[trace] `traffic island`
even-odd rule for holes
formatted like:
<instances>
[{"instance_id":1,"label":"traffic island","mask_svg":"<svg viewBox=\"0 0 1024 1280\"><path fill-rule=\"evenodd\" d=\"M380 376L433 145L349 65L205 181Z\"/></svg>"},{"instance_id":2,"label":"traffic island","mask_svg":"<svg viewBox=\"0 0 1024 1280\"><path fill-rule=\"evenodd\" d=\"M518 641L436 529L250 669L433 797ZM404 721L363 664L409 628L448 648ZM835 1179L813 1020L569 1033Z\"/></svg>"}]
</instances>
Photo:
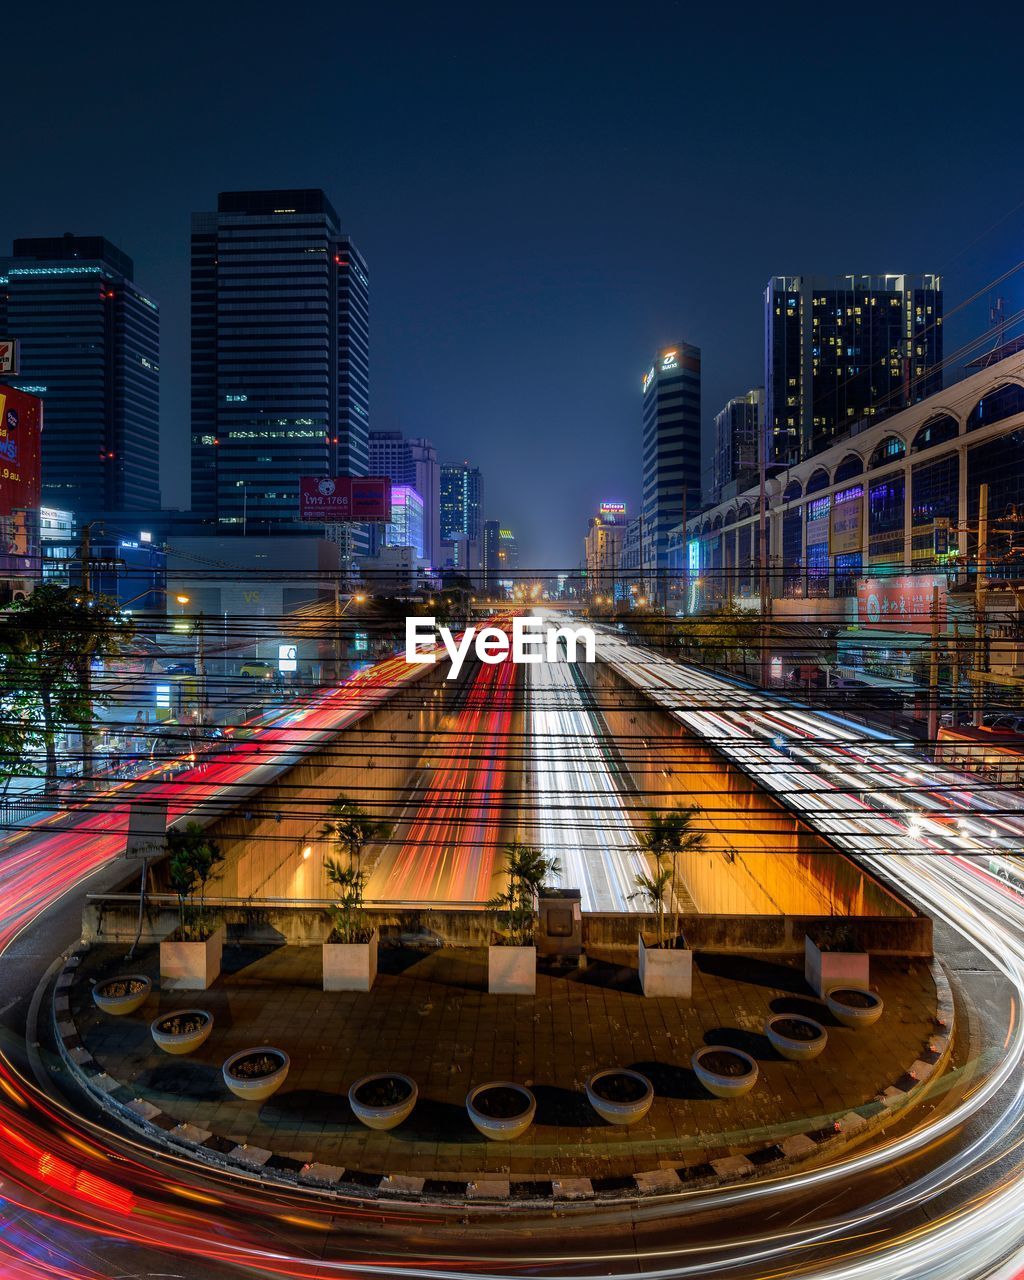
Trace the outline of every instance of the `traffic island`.
<instances>
[{"instance_id":1,"label":"traffic island","mask_svg":"<svg viewBox=\"0 0 1024 1280\"><path fill-rule=\"evenodd\" d=\"M535 996L488 996L486 951L382 950L379 977L371 992L322 992L315 948L226 948L224 976L203 997L216 1029L189 1057L170 1058L154 1045L149 1029L153 1019L185 1007L187 994L158 990L156 947L138 954L133 970L154 977L153 994L135 1014L112 1018L92 1001L93 984L117 974L124 948L94 947L73 958L57 983L54 1011L64 1057L82 1084L108 1111L160 1142L214 1164L259 1170L266 1177L361 1197L382 1195L465 1203L492 1199L528 1202L660 1194L774 1171L788 1163L811 1160L876 1128L922 1097L944 1068L952 1040L953 1002L940 966L926 961L874 963L873 979L885 1003L884 1017L867 1031L844 1027L808 989L798 960L696 954L691 1001L643 997L634 970L592 960L586 971L540 971ZM537 1100L533 1122L516 1141L490 1141L474 1129L466 1110L467 1093L496 1079L522 1086ZM353 1112L346 1097L353 1082L381 1073L406 1075L419 1091L412 1114L392 1129L368 1129ZM291 1059L287 1082L265 1102L239 1102L224 1086L221 1067L234 1053L271 1042ZM604 1122L587 1100L586 1084L597 1071L628 1068L651 1080L655 1097L648 1113L629 1126ZM743 1097L717 1099L702 1087L690 1064L692 1055L711 1044L747 1055L758 1067L757 1084ZM763 1028L776 1013L811 1018L828 1029L827 1049L810 1063L789 1061L773 1048Z\"/></svg>"}]
</instances>

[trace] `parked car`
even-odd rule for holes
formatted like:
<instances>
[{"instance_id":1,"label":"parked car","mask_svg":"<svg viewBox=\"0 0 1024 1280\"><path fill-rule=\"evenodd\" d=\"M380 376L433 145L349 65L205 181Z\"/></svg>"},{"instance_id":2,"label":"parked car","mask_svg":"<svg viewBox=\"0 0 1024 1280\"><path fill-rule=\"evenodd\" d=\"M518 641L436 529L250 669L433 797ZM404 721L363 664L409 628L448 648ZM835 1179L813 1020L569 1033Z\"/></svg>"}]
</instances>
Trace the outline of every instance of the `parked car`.
<instances>
[{"instance_id":1,"label":"parked car","mask_svg":"<svg viewBox=\"0 0 1024 1280\"><path fill-rule=\"evenodd\" d=\"M164 674L169 675L196 675L196 669L195 664L191 662L178 662L167 665L164 669Z\"/></svg>"},{"instance_id":2,"label":"parked car","mask_svg":"<svg viewBox=\"0 0 1024 1280\"><path fill-rule=\"evenodd\" d=\"M1012 713L1002 713L1000 714L988 714L983 717L983 724L989 728L1020 733L1024 732L1024 715Z\"/></svg>"},{"instance_id":3,"label":"parked car","mask_svg":"<svg viewBox=\"0 0 1024 1280\"><path fill-rule=\"evenodd\" d=\"M252 659L247 661L242 664L239 670L241 675L257 679L263 679L272 677L274 670L271 664L262 660L258 660Z\"/></svg>"}]
</instances>

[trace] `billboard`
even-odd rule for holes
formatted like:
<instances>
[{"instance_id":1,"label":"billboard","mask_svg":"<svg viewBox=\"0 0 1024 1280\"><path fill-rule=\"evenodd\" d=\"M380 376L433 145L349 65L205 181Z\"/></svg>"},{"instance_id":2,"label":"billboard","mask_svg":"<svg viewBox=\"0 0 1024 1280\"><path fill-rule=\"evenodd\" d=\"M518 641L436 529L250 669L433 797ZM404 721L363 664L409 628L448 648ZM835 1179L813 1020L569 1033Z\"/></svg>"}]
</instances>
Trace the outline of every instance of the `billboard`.
<instances>
[{"instance_id":1,"label":"billboard","mask_svg":"<svg viewBox=\"0 0 1024 1280\"><path fill-rule=\"evenodd\" d=\"M300 520L319 523L354 521L388 523L391 518L391 480L387 477L362 477L340 476L336 477L300 477Z\"/></svg>"},{"instance_id":2,"label":"billboard","mask_svg":"<svg viewBox=\"0 0 1024 1280\"><path fill-rule=\"evenodd\" d=\"M880 628L922 632L930 631L932 627L933 588L939 587L939 623L944 626L946 603L946 579L944 575L918 575L858 580L858 623L862 626L879 626Z\"/></svg>"},{"instance_id":3,"label":"billboard","mask_svg":"<svg viewBox=\"0 0 1024 1280\"><path fill-rule=\"evenodd\" d=\"M39 569L40 437L42 426L42 401L37 397L0 385L0 576L21 577L38 574Z\"/></svg>"},{"instance_id":4,"label":"billboard","mask_svg":"<svg viewBox=\"0 0 1024 1280\"><path fill-rule=\"evenodd\" d=\"M863 486L859 485L833 495L828 536L829 554L833 556L846 555L855 555L861 551L863 530Z\"/></svg>"},{"instance_id":5,"label":"billboard","mask_svg":"<svg viewBox=\"0 0 1024 1280\"><path fill-rule=\"evenodd\" d=\"M599 505L599 515L603 523L616 524L625 524L627 512L626 503L619 501L602 501Z\"/></svg>"}]
</instances>

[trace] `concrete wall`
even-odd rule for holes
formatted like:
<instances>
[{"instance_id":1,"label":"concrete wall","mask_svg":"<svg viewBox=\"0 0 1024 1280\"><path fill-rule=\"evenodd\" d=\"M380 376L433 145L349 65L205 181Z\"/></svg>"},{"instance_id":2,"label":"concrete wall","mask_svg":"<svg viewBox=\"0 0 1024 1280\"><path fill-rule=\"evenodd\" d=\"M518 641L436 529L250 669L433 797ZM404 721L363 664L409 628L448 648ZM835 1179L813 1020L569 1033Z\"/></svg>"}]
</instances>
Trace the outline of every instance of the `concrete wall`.
<instances>
[{"instance_id":1,"label":"concrete wall","mask_svg":"<svg viewBox=\"0 0 1024 1280\"><path fill-rule=\"evenodd\" d=\"M693 737L667 712L646 703L644 695L607 666L583 667L598 705L637 792L637 808L665 810L693 805L701 811L695 825L707 833L705 851L679 857L678 871L699 911L715 914L741 914L911 916L912 909L814 832L700 738Z\"/></svg>"},{"instance_id":2,"label":"concrete wall","mask_svg":"<svg viewBox=\"0 0 1024 1280\"><path fill-rule=\"evenodd\" d=\"M210 889L210 895L224 898L318 900L332 897L323 871L324 859L336 853L320 833L330 802L343 793L378 818L393 821L395 798L402 795L419 760L427 737L436 730L454 696L455 684L443 682L444 665L423 668L425 675L396 693L392 700L308 755L263 789L256 800L238 802L237 809L211 821L208 828L226 853L222 872ZM154 891L166 890L166 863L154 868ZM363 867L370 869L375 851L369 849Z\"/></svg>"},{"instance_id":3,"label":"concrete wall","mask_svg":"<svg viewBox=\"0 0 1024 1280\"><path fill-rule=\"evenodd\" d=\"M803 958L805 934L822 935L836 922L831 918L811 915L758 917L742 915L684 915L680 922L691 950L729 953L769 953ZM406 944L481 947L487 945L498 922L493 912L450 908L423 910L368 910L368 925L379 927L382 945ZM331 919L326 907L236 904L218 909L227 926L229 942L319 945L329 934ZM857 946L874 954L900 956L930 956L932 952L932 925L926 917L860 918L849 922ZM605 955L623 964L636 964L638 932L654 933L657 919L652 915L583 913L583 947L590 955ZM137 902L127 895L97 895L90 897L83 918L83 939L87 942L118 943L134 940L137 923ZM177 925L177 912L170 902L150 906L144 921L142 943L156 943Z\"/></svg>"}]
</instances>

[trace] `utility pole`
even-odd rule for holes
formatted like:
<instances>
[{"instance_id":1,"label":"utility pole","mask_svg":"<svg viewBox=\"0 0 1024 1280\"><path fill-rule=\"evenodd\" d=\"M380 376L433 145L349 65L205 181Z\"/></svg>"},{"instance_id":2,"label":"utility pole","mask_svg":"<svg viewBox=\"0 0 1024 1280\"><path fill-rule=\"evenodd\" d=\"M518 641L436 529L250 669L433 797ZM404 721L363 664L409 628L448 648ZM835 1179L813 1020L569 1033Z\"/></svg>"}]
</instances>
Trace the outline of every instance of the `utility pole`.
<instances>
[{"instance_id":1,"label":"utility pole","mask_svg":"<svg viewBox=\"0 0 1024 1280\"><path fill-rule=\"evenodd\" d=\"M758 434L759 503L758 541L759 545L758 567L759 571L759 597L761 620L760 666L760 682L763 689L769 686L770 666L768 627L771 615L771 599L768 572L768 542L766 496L766 471L767 467L765 430L766 424L762 422Z\"/></svg>"},{"instance_id":2,"label":"utility pole","mask_svg":"<svg viewBox=\"0 0 1024 1280\"><path fill-rule=\"evenodd\" d=\"M928 703L928 741L933 750L938 737L939 715L939 622L940 592L938 584L934 584L932 593L931 642Z\"/></svg>"},{"instance_id":3,"label":"utility pole","mask_svg":"<svg viewBox=\"0 0 1024 1280\"><path fill-rule=\"evenodd\" d=\"M985 621L987 574L988 534L988 508L989 486L983 482L979 488L978 548L976 564L975 595L974 707L974 724L977 729L983 727L985 681L983 677L986 642L986 626Z\"/></svg>"},{"instance_id":4,"label":"utility pole","mask_svg":"<svg viewBox=\"0 0 1024 1280\"><path fill-rule=\"evenodd\" d=\"M86 719L81 732L82 748L82 777L87 786L92 778L94 765L93 760L92 723L93 710L92 689L92 651L87 630L83 635L83 653L82 682ZM102 523L90 522L83 525L81 551L81 570L82 594L87 620L89 607L92 602L92 581L91 544L92 524L97 523L102 530Z\"/></svg>"},{"instance_id":5,"label":"utility pole","mask_svg":"<svg viewBox=\"0 0 1024 1280\"><path fill-rule=\"evenodd\" d=\"M206 724L207 703L206 664L204 614L200 610L196 625L196 662L198 723Z\"/></svg>"},{"instance_id":6,"label":"utility pole","mask_svg":"<svg viewBox=\"0 0 1024 1280\"><path fill-rule=\"evenodd\" d=\"M951 666L951 726L955 729L958 725L958 712L960 673L960 649L959 622L954 619L953 628Z\"/></svg>"}]
</instances>

